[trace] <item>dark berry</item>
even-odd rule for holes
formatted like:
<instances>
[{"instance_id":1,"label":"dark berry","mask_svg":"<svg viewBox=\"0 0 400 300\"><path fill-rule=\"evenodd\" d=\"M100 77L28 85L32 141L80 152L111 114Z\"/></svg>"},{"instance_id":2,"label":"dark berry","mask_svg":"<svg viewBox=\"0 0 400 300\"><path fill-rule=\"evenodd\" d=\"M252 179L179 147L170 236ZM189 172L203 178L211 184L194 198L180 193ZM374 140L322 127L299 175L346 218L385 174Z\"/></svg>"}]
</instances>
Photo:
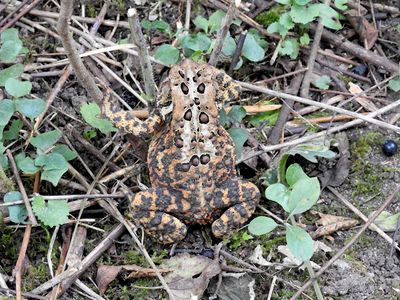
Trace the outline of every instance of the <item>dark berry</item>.
<instances>
[{"instance_id":1,"label":"dark berry","mask_svg":"<svg viewBox=\"0 0 400 300\"><path fill-rule=\"evenodd\" d=\"M209 258L213 259L214 257L214 251L212 249L206 248L202 250L200 254L201 255L202 255Z\"/></svg>"},{"instance_id":2,"label":"dark berry","mask_svg":"<svg viewBox=\"0 0 400 300\"><path fill-rule=\"evenodd\" d=\"M383 151L386 156L392 156L397 153L398 147L397 143L393 140L386 140L383 145Z\"/></svg>"},{"instance_id":3,"label":"dark berry","mask_svg":"<svg viewBox=\"0 0 400 300\"><path fill-rule=\"evenodd\" d=\"M367 66L361 64L354 67L352 71L356 74L363 76L365 76L367 72Z\"/></svg>"}]
</instances>

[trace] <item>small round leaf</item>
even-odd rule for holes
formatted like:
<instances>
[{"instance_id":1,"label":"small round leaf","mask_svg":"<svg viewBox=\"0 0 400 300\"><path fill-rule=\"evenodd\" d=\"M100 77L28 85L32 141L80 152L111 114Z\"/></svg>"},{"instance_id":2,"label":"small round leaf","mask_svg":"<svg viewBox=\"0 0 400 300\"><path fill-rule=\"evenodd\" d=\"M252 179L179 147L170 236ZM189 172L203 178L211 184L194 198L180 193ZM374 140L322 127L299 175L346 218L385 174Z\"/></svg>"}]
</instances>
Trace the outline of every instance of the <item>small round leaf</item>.
<instances>
[{"instance_id":1,"label":"small round leaf","mask_svg":"<svg viewBox=\"0 0 400 300\"><path fill-rule=\"evenodd\" d=\"M314 250L313 251L314 246L314 242L311 237L306 231L301 228L297 226L293 226L289 224L285 224L286 228L286 238L288 247L291 252L295 257L303 262L308 260L312 257Z\"/></svg>"},{"instance_id":2,"label":"small round leaf","mask_svg":"<svg viewBox=\"0 0 400 300\"><path fill-rule=\"evenodd\" d=\"M255 218L249 223L248 228L248 229L251 234L259 236L260 235L266 234L270 232L275 229L278 225L272 218L267 217L263 216L260 216Z\"/></svg>"},{"instance_id":3,"label":"small round leaf","mask_svg":"<svg viewBox=\"0 0 400 300\"><path fill-rule=\"evenodd\" d=\"M9 78L5 83L5 88L7 92L7 93L16 98L18 98L26 95L30 93L32 86L31 82L27 81L21 81L17 79L13 78Z\"/></svg>"},{"instance_id":4,"label":"small round leaf","mask_svg":"<svg viewBox=\"0 0 400 300\"><path fill-rule=\"evenodd\" d=\"M171 45L165 44L157 48L154 54L155 59L156 59L166 66L170 66L176 64L179 60L179 50Z\"/></svg>"}]
</instances>

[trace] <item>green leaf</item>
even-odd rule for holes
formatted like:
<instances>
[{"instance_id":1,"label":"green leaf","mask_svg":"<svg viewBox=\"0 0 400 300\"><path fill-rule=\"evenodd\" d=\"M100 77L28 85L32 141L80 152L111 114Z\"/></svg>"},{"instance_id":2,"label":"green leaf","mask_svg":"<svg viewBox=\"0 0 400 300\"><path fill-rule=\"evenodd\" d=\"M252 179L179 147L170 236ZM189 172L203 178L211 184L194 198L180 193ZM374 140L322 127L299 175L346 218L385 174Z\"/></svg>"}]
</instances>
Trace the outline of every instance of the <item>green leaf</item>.
<instances>
[{"instance_id":1,"label":"green leaf","mask_svg":"<svg viewBox=\"0 0 400 300\"><path fill-rule=\"evenodd\" d=\"M75 159L77 157L77 153L76 152L71 150L67 145L61 144L59 144L55 146L52 151L54 153L58 153L60 154L68 161Z\"/></svg>"},{"instance_id":2,"label":"green leaf","mask_svg":"<svg viewBox=\"0 0 400 300\"><path fill-rule=\"evenodd\" d=\"M24 69L24 65L22 64L15 64L13 65L0 71L0 86L4 86L7 79L12 78L17 78L22 74Z\"/></svg>"},{"instance_id":3,"label":"green leaf","mask_svg":"<svg viewBox=\"0 0 400 300\"><path fill-rule=\"evenodd\" d=\"M62 134L58 130L55 130L47 132L37 135L36 137L32 137L30 141L31 144L42 151L45 152L49 149L58 141Z\"/></svg>"},{"instance_id":4,"label":"green leaf","mask_svg":"<svg viewBox=\"0 0 400 300\"><path fill-rule=\"evenodd\" d=\"M295 25L289 13L285 13L283 14L282 14L279 20L279 24L283 26L288 30L293 29Z\"/></svg>"},{"instance_id":5,"label":"green leaf","mask_svg":"<svg viewBox=\"0 0 400 300\"><path fill-rule=\"evenodd\" d=\"M255 218L249 223L248 228L248 229L251 234L259 236L270 232L275 229L278 225L272 218L267 217L263 216L260 216Z\"/></svg>"},{"instance_id":6,"label":"green leaf","mask_svg":"<svg viewBox=\"0 0 400 300\"><path fill-rule=\"evenodd\" d=\"M286 181L290 187L294 187L292 186L301 179L305 178L309 178L304 172L300 165L296 163L289 166L286 171Z\"/></svg>"},{"instance_id":7,"label":"green leaf","mask_svg":"<svg viewBox=\"0 0 400 300\"><path fill-rule=\"evenodd\" d=\"M17 79L13 78L9 78L5 83L5 88L7 92L7 93L16 98L22 97L23 96L29 94L32 88L32 86L31 82L27 81L21 81Z\"/></svg>"},{"instance_id":8,"label":"green leaf","mask_svg":"<svg viewBox=\"0 0 400 300\"><path fill-rule=\"evenodd\" d=\"M83 104L80 109L80 111L85 121L89 124L95 128L100 130L103 134L108 134L108 133L117 131L118 130L114 127L113 127L111 122L107 119L100 118L101 112L99 106L95 103L90 103L86 104Z\"/></svg>"},{"instance_id":9,"label":"green leaf","mask_svg":"<svg viewBox=\"0 0 400 300\"><path fill-rule=\"evenodd\" d=\"M288 31L288 29L286 28L278 22L274 22L267 27L267 32L270 33L278 33L283 37L285 37L287 35Z\"/></svg>"},{"instance_id":10,"label":"green leaf","mask_svg":"<svg viewBox=\"0 0 400 300\"><path fill-rule=\"evenodd\" d=\"M331 82L332 81L329 76L325 75L321 76L315 81L315 86L321 89L326 90L329 88L329 85Z\"/></svg>"},{"instance_id":11,"label":"green leaf","mask_svg":"<svg viewBox=\"0 0 400 300\"><path fill-rule=\"evenodd\" d=\"M347 4L348 0L335 0L334 2L336 7L340 10L347 10L348 8Z\"/></svg>"},{"instance_id":12,"label":"green leaf","mask_svg":"<svg viewBox=\"0 0 400 300\"><path fill-rule=\"evenodd\" d=\"M31 99L21 98L15 100L15 109L23 115L27 117L32 120L44 112L46 106L46 102L42 99Z\"/></svg>"},{"instance_id":13,"label":"green leaf","mask_svg":"<svg viewBox=\"0 0 400 300\"><path fill-rule=\"evenodd\" d=\"M309 44L310 42L310 38L308 34L309 33L304 33L300 38L300 45L304 46Z\"/></svg>"},{"instance_id":14,"label":"green leaf","mask_svg":"<svg viewBox=\"0 0 400 300\"><path fill-rule=\"evenodd\" d=\"M2 43L6 42L7 41L20 41L18 33L18 30L15 28L11 28L4 30L1 34L1 35L0 39Z\"/></svg>"},{"instance_id":15,"label":"green leaf","mask_svg":"<svg viewBox=\"0 0 400 300\"><path fill-rule=\"evenodd\" d=\"M10 220L15 223L29 224L28 218L28 214L24 204L20 204L18 205L8 206ZM10 202L21 200L22 200L22 194L16 191L12 191L7 193L4 196L4 201L5 203Z\"/></svg>"},{"instance_id":16,"label":"green leaf","mask_svg":"<svg viewBox=\"0 0 400 300\"><path fill-rule=\"evenodd\" d=\"M207 19L200 15L198 15L193 21L193 22L196 26L197 27L201 29L206 33L208 33L208 31L209 23Z\"/></svg>"},{"instance_id":17,"label":"green leaf","mask_svg":"<svg viewBox=\"0 0 400 300\"><path fill-rule=\"evenodd\" d=\"M66 200L50 200L46 202L42 196L38 195L33 198L32 205L32 209L35 214L38 218L44 225L52 227L55 226L67 223L68 221L69 208Z\"/></svg>"},{"instance_id":18,"label":"green leaf","mask_svg":"<svg viewBox=\"0 0 400 300\"><path fill-rule=\"evenodd\" d=\"M221 10L216 10L209 18L209 22L208 20L210 31L210 33L218 31L220 29L222 21L226 14L225 12Z\"/></svg>"},{"instance_id":19,"label":"green leaf","mask_svg":"<svg viewBox=\"0 0 400 300\"><path fill-rule=\"evenodd\" d=\"M35 165L44 167L41 175L41 179L51 182L56 187L58 183L63 174L68 170L68 164L65 158L61 154L57 153L50 153L50 154L38 156L35 160Z\"/></svg>"},{"instance_id":20,"label":"green leaf","mask_svg":"<svg viewBox=\"0 0 400 300\"><path fill-rule=\"evenodd\" d=\"M250 124L255 127L261 126L263 124L267 124L271 126L275 125L279 115L279 110L274 110L276 111L269 111L258 113L257 114L250 117Z\"/></svg>"},{"instance_id":21,"label":"green leaf","mask_svg":"<svg viewBox=\"0 0 400 300\"><path fill-rule=\"evenodd\" d=\"M220 113L220 119L219 119L221 126L223 126L227 127L232 125L233 124L242 122L243 118L245 117L247 113L245 109L241 106L235 105L231 107L231 109L228 114L226 113L225 109L221 109L219 113Z\"/></svg>"},{"instance_id":22,"label":"green leaf","mask_svg":"<svg viewBox=\"0 0 400 300\"><path fill-rule=\"evenodd\" d=\"M396 92L400 91L400 77L396 77L398 78L395 78L389 81L388 85L390 89L394 91L395 92Z\"/></svg>"},{"instance_id":23,"label":"green leaf","mask_svg":"<svg viewBox=\"0 0 400 300\"><path fill-rule=\"evenodd\" d=\"M311 1L312 0L295 0L294 2L298 5L299 5L303 6Z\"/></svg>"},{"instance_id":24,"label":"green leaf","mask_svg":"<svg viewBox=\"0 0 400 300\"><path fill-rule=\"evenodd\" d=\"M195 51L208 51L211 45L211 39L204 33L198 32L200 33L198 33L194 35L186 35L181 41L181 47L189 49Z\"/></svg>"},{"instance_id":25,"label":"green leaf","mask_svg":"<svg viewBox=\"0 0 400 300\"><path fill-rule=\"evenodd\" d=\"M237 46L235 40L229 35L226 36L221 52L226 56L232 56L234 53Z\"/></svg>"},{"instance_id":26,"label":"green leaf","mask_svg":"<svg viewBox=\"0 0 400 300\"><path fill-rule=\"evenodd\" d=\"M297 40L293 38L292 38L285 40L282 44L281 49L280 47L279 52L279 53L283 55L287 55L292 59L296 59L299 53L299 46Z\"/></svg>"},{"instance_id":27,"label":"green leaf","mask_svg":"<svg viewBox=\"0 0 400 300\"><path fill-rule=\"evenodd\" d=\"M301 6L297 5L293 5L289 13L294 23L307 24L315 20L315 19L319 14L320 13L319 8L317 5L311 5L308 7Z\"/></svg>"},{"instance_id":28,"label":"green leaf","mask_svg":"<svg viewBox=\"0 0 400 300\"><path fill-rule=\"evenodd\" d=\"M396 230L396 226L400 219L400 212L395 214L392 214L386 211L384 211L375 219L374 224L375 224L381 229L386 232L392 232ZM370 229L375 230L371 228L370 226ZM372 212L371 215L373 214Z\"/></svg>"},{"instance_id":29,"label":"green leaf","mask_svg":"<svg viewBox=\"0 0 400 300\"><path fill-rule=\"evenodd\" d=\"M11 63L15 61L18 55L22 49L22 42L19 40L15 41L11 40L7 40L1 45L0 50L0 61L6 63Z\"/></svg>"},{"instance_id":30,"label":"green leaf","mask_svg":"<svg viewBox=\"0 0 400 300\"><path fill-rule=\"evenodd\" d=\"M157 20L153 22L153 28L158 30L164 33L169 33L171 32L171 28L169 24L166 22L162 20Z\"/></svg>"},{"instance_id":31,"label":"green leaf","mask_svg":"<svg viewBox=\"0 0 400 300\"><path fill-rule=\"evenodd\" d=\"M7 125L13 114L15 109L13 101L9 100L10 99L6 99L4 100L0 100L0 126L4 126Z\"/></svg>"},{"instance_id":32,"label":"green leaf","mask_svg":"<svg viewBox=\"0 0 400 300\"><path fill-rule=\"evenodd\" d=\"M330 150L329 151L330 145L322 138L320 139L315 139L311 142L303 144L298 145L285 152L289 155L294 155L298 154L302 156L311 162L318 163L317 156L325 158L330 159L336 156L336 153Z\"/></svg>"},{"instance_id":33,"label":"green leaf","mask_svg":"<svg viewBox=\"0 0 400 300\"><path fill-rule=\"evenodd\" d=\"M4 142L5 141L10 140L14 140L18 139L20 130L23 126L23 124L22 120L18 119L14 120L13 120L8 130L3 133ZM1 137L0 139L1 141Z\"/></svg>"},{"instance_id":34,"label":"green leaf","mask_svg":"<svg viewBox=\"0 0 400 300\"><path fill-rule=\"evenodd\" d=\"M34 164L34 160L30 157L26 157L22 159L17 161L17 167L25 174L34 174L36 173L41 169Z\"/></svg>"},{"instance_id":35,"label":"green leaf","mask_svg":"<svg viewBox=\"0 0 400 300\"><path fill-rule=\"evenodd\" d=\"M284 185L280 183L277 183L269 185L265 191L265 197L270 200L275 202L281 205L283 209L287 212L291 212L289 210L289 202L290 190Z\"/></svg>"},{"instance_id":36,"label":"green leaf","mask_svg":"<svg viewBox=\"0 0 400 300\"><path fill-rule=\"evenodd\" d=\"M166 66L170 66L176 64L179 60L179 50L176 48L172 46L167 44L164 44L159 47L156 50L154 54L155 59L159 61Z\"/></svg>"},{"instance_id":37,"label":"green leaf","mask_svg":"<svg viewBox=\"0 0 400 300\"><path fill-rule=\"evenodd\" d=\"M290 194L289 201L289 211L291 215L302 213L308 210L318 201L320 194L320 184L317 178L313 177L314 178L303 178L294 183L293 188Z\"/></svg>"},{"instance_id":38,"label":"green leaf","mask_svg":"<svg viewBox=\"0 0 400 300\"><path fill-rule=\"evenodd\" d=\"M244 42L242 50L242 55L251 61L256 62L260 61L264 58L265 54L265 50L258 44L256 40L252 34L248 33Z\"/></svg>"},{"instance_id":39,"label":"green leaf","mask_svg":"<svg viewBox=\"0 0 400 300\"><path fill-rule=\"evenodd\" d=\"M322 24L326 27L334 30L338 30L342 28L342 27L339 21L339 13L331 7L328 5L320 3L321 4L315 4L313 5L318 6L319 11L319 15L322 21Z\"/></svg>"},{"instance_id":40,"label":"green leaf","mask_svg":"<svg viewBox=\"0 0 400 300\"><path fill-rule=\"evenodd\" d=\"M295 257L303 262L310 260L314 252L313 248L314 246L314 242L310 236L306 231L301 228L297 226L293 226L289 224L285 224L286 228L286 238L288 247L291 252Z\"/></svg>"},{"instance_id":41,"label":"green leaf","mask_svg":"<svg viewBox=\"0 0 400 300\"><path fill-rule=\"evenodd\" d=\"M243 146L246 141L247 141L248 137L248 132L246 129L242 128L231 128L227 130L233 140L236 150L236 154L237 158L240 158L241 156Z\"/></svg>"},{"instance_id":42,"label":"green leaf","mask_svg":"<svg viewBox=\"0 0 400 300\"><path fill-rule=\"evenodd\" d=\"M97 134L96 130L89 130L91 129L87 130L89 129L86 130L83 132L83 136L86 140L90 140L96 137L97 135Z\"/></svg>"},{"instance_id":43,"label":"green leaf","mask_svg":"<svg viewBox=\"0 0 400 300\"><path fill-rule=\"evenodd\" d=\"M292 2L292 0L276 0L277 3L279 3L283 5L291 4Z\"/></svg>"}]
</instances>

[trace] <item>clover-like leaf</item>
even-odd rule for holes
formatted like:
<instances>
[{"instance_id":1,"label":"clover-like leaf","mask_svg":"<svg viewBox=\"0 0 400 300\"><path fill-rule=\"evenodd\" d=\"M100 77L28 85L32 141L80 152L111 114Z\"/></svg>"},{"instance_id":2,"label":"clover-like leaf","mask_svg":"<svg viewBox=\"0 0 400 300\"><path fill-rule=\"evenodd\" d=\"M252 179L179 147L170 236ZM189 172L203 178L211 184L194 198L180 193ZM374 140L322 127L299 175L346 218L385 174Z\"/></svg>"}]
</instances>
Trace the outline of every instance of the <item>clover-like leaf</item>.
<instances>
[{"instance_id":1,"label":"clover-like leaf","mask_svg":"<svg viewBox=\"0 0 400 300\"><path fill-rule=\"evenodd\" d=\"M43 196L37 195L33 197L32 205L32 209L35 214L41 222L45 225L51 227L64 224L68 222L68 218L69 210L68 205L66 200L53 200L45 201Z\"/></svg>"},{"instance_id":2,"label":"clover-like leaf","mask_svg":"<svg viewBox=\"0 0 400 300\"><path fill-rule=\"evenodd\" d=\"M28 214L26 208L24 204L20 204L16 205L8 206L10 220L15 223L29 224L28 218ZM21 200L22 200L22 195L20 192L16 191L12 191L7 193L4 195L4 201L5 203L10 202Z\"/></svg>"},{"instance_id":3,"label":"clover-like leaf","mask_svg":"<svg viewBox=\"0 0 400 300\"><path fill-rule=\"evenodd\" d=\"M36 137L32 137L30 141L31 144L35 147L44 152L53 146L60 138L62 134L58 130L55 130L47 132L37 135Z\"/></svg>"},{"instance_id":4,"label":"clover-like leaf","mask_svg":"<svg viewBox=\"0 0 400 300\"><path fill-rule=\"evenodd\" d=\"M10 78L17 78L22 74L24 69L24 65L22 64L15 64L11 66L0 71L0 86L4 86L6 81Z\"/></svg>"},{"instance_id":5,"label":"clover-like leaf","mask_svg":"<svg viewBox=\"0 0 400 300\"><path fill-rule=\"evenodd\" d=\"M309 178L304 172L300 165L296 163L289 166L286 171L286 181L289 186L292 187L295 183L304 178Z\"/></svg>"},{"instance_id":6,"label":"clover-like leaf","mask_svg":"<svg viewBox=\"0 0 400 300\"><path fill-rule=\"evenodd\" d=\"M209 23L207 19L200 15L198 15L193 21L193 22L196 26L197 27L201 29L206 33L208 33L208 31Z\"/></svg>"},{"instance_id":7,"label":"clover-like leaf","mask_svg":"<svg viewBox=\"0 0 400 300\"><path fill-rule=\"evenodd\" d=\"M279 53L283 55L287 55L292 59L298 58L297 57L299 53L299 46L297 40L293 38L291 38L286 40L282 43L281 49L280 47L279 52Z\"/></svg>"},{"instance_id":8,"label":"clover-like leaf","mask_svg":"<svg viewBox=\"0 0 400 300\"><path fill-rule=\"evenodd\" d=\"M348 8L347 4L348 0L335 0L334 2L336 7L341 10L347 10Z\"/></svg>"},{"instance_id":9,"label":"clover-like leaf","mask_svg":"<svg viewBox=\"0 0 400 300\"><path fill-rule=\"evenodd\" d=\"M38 156L35 160L35 165L40 166L44 169L41 174L41 179L51 182L54 186L58 186L57 185L62 176L68 169L68 164L64 156L58 153L49 153L51 154L42 155Z\"/></svg>"},{"instance_id":10,"label":"clover-like leaf","mask_svg":"<svg viewBox=\"0 0 400 300\"><path fill-rule=\"evenodd\" d=\"M108 119L100 118L101 114L100 107L95 103L90 103L86 104L83 104L80 109L80 111L85 121L89 124L95 128L100 130L103 134L108 134L108 133L117 131L117 130Z\"/></svg>"},{"instance_id":11,"label":"clover-like leaf","mask_svg":"<svg viewBox=\"0 0 400 300\"><path fill-rule=\"evenodd\" d=\"M211 45L211 39L204 33L200 32L194 35L186 35L181 41L181 47L189 49L193 51L204 51L204 52L208 51Z\"/></svg>"},{"instance_id":12,"label":"clover-like leaf","mask_svg":"<svg viewBox=\"0 0 400 300\"><path fill-rule=\"evenodd\" d=\"M279 20L279 24L280 24L285 27L285 28L289 30L293 28L294 28L295 25L289 13L286 13L282 14Z\"/></svg>"},{"instance_id":13,"label":"clover-like leaf","mask_svg":"<svg viewBox=\"0 0 400 300\"><path fill-rule=\"evenodd\" d=\"M179 60L179 50L171 45L165 44L164 44L159 47L156 50L154 54L155 59L156 59L166 66L170 66L176 64Z\"/></svg>"},{"instance_id":14,"label":"clover-like leaf","mask_svg":"<svg viewBox=\"0 0 400 300\"><path fill-rule=\"evenodd\" d=\"M314 242L310 236L306 231L301 228L297 226L293 226L289 224L285 224L286 228L286 239L288 247L291 252L295 257L303 262L309 260L312 256L314 252Z\"/></svg>"},{"instance_id":15,"label":"clover-like leaf","mask_svg":"<svg viewBox=\"0 0 400 300\"><path fill-rule=\"evenodd\" d=\"M242 55L251 61L256 62L260 61L264 58L265 54L265 50L260 46L254 36L250 33L248 33L244 42L242 50Z\"/></svg>"},{"instance_id":16,"label":"clover-like leaf","mask_svg":"<svg viewBox=\"0 0 400 300\"><path fill-rule=\"evenodd\" d=\"M221 52L226 56L232 56L234 53L237 46L235 40L229 35L226 36Z\"/></svg>"},{"instance_id":17,"label":"clover-like leaf","mask_svg":"<svg viewBox=\"0 0 400 300\"><path fill-rule=\"evenodd\" d=\"M4 131L3 136L3 140L5 141L10 140L14 140L18 139L20 130L23 126L23 124L22 120L18 119L14 120L13 120L11 124L8 129L9 130ZM1 136L0 135L0 140L2 140Z\"/></svg>"},{"instance_id":18,"label":"clover-like leaf","mask_svg":"<svg viewBox=\"0 0 400 300\"><path fill-rule=\"evenodd\" d=\"M263 216L260 216L255 218L249 223L248 228L248 229L251 234L259 236L270 232L275 229L278 225L272 218L267 217Z\"/></svg>"},{"instance_id":19,"label":"clover-like leaf","mask_svg":"<svg viewBox=\"0 0 400 300\"><path fill-rule=\"evenodd\" d=\"M388 86L389 88L395 92L396 92L400 91L400 77L396 77L398 78L395 78L389 81Z\"/></svg>"},{"instance_id":20,"label":"clover-like leaf","mask_svg":"<svg viewBox=\"0 0 400 300\"><path fill-rule=\"evenodd\" d=\"M14 112L15 108L13 101L12 101L8 99L3 99L5 100L0 100L0 126L4 126L7 125L12 116Z\"/></svg>"},{"instance_id":21,"label":"clover-like leaf","mask_svg":"<svg viewBox=\"0 0 400 300\"><path fill-rule=\"evenodd\" d=\"M307 24L313 21L319 15L320 11L318 6L313 4L308 7L299 5L293 5L289 13L294 23Z\"/></svg>"},{"instance_id":22,"label":"clover-like leaf","mask_svg":"<svg viewBox=\"0 0 400 300\"><path fill-rule=\"evenodd\" d=\"M27 117L32 120L37 117L44 111L46 106L46 102L42 99L31 99L21 98L15 100L15 109L23 115Z\"/></svg>"},{"instance_id":23,"label":"clover-like leaf","mask_svg":"<svg viewBox=\"0 0 400 300\"><path fill-rule=\"evenodd\" d=\"M283 209L287 212L291 212L289 210L289 202L290 190L284 185L280 183L277 183L269 185L265 191L265 197L270 200L275 202L281 205Z\"/></svg>"},{"instance_id":24,"label":"clover-like leaf","mask_svg":"<svg viewBox=\"0 0 400 300\"><path fill-rule=\"evenodd\" d=\"M228 134L229 133L235 145L236 150L236 154L239 159L241 156L243 146L246 141L247 141L248 137L248 132L246 129L242 128L231 128L229 129L228 130Z\"/></svg>"},{"instance_id":25,"label":"clover-like leaf","mask_svg":"<svg viewBox=\"0 0 400 300\"><path fill-rule=\"evenodd\" d=\"M30 93L32 86L31 82L27 81L21 81L17 79L13 78L9 78L5 83L5 88L8 94L16 98L18 98L26 95Z\"/></svg>"},{"instance_id":26,"label":"clover-like leaf","mask_svg":"<svg viewBox=\"0 0 400 300\"><path fill-rule=\"evenodd\" d=\"M321 3L313 5L318 6L319 11L319 15L323 25L328 28L336 30L338 30L342 28L342 26L339 21L339 13L331 7L328 5Z\"/></svg>"},{"instance_id":27,"label":"clover-like leaf","mask_svg":"<svg viewBox=\"0 0 400 300\"><path fill-rule=\"evenodd\" d=\"M0 61L7 63L11 63L11 62L15 61L18 55L22 49L22 42L19 40L16 41L8 40L1 45L0 50Z\"/></svg>"},{"instance_id":28,"label":"clover-like leaf","mask_svg":"<svg viewBox=\"0 0 400 300\"><path fill-rule=\"evenodd\" d=\"M315 86L321 89L326 90L329 88L329 85L331 82L332 81L329 76L325 75L321 76L315 81Z\"/></svg>"},{"instance_id":29,"label":"clover-like leaf","mask_svg":"<svg viewBox=\"0 0 400 300\"><path fill-rule=\"evenodd\" d=\"M300 45L304 46L309 44L310 42L310 38L308 34L309 33L304 33L300 38Z\"/></svg>"},{"instance_id":30,"label":"clover-like leaf","mask_svg":"<svg viewBox=\"0 0 400 300\"><path fill-rule=\"evenodd\" d=\"M67 161L75 159L77 157L77 153L76 152L71 150L67 145L61 144L59 144L55 146L52 151L54 153L58 153L62 155Z\"/></svg>"},{"instance_id":31,"label":"clover-like leaf","mask_svg":"<svg viewBox=\"0 0 400 300\"><path fill-rule=\"evenodd\" d=\"M17 166L24 174L33 174L37 173L40 169L39 167L35 165L34 160L30 157L24 157L24 158L16 160Z\"/></svg>"},{"instance_id":32,"label":"clover-like leaf","mask_svg":"<svg viewBox=\"0 0 400 300\"><path fill-rule=\"evenodd\" d=\"M289 211L291 215L302 213L308 210L318 201L320 194L320 184L317 177L310 178L306 177L308 178L303 178L294 183L293 188L290 194L289 199Z\"/></svg>"},{"instance_id":33,"label":"clover-like leaf","mask_svg":"<svg viewBox=\"0 0 400 300\"><path fill-rule=\"evenodd\" d=\"M209 23L210 33L215 32L219 30L221 26L222 21L226 14L225 12L221 10L217 10L211 15L210 16L208 21Z\"/></svg>"}]
</instances>

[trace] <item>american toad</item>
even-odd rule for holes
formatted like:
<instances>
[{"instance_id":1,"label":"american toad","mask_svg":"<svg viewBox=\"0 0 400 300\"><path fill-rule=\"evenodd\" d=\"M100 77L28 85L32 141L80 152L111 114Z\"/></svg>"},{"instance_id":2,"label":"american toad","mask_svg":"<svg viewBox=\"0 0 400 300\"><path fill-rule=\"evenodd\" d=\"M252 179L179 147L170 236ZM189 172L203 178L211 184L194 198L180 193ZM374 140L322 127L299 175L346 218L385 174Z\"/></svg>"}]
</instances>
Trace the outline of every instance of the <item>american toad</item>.
<instances>
[{"instance_id":1,"label":"american toad","mask_svg":"<svg viewBox=\"0 0 400 300\"><path fill-rule=\"evenodd\" d=\"M131 217L142 225L147 233L162 243L172 243L183 239L187 232L187 224L212 224L212 233L220 239L235 229L243 225L253 213L260 196L259 190L254 184L237 178L235 166L235 146L227 131L219 124L218 111L226 100L238 99L240 88L228 75L207 64L199 64L190 60L186 60L171 68L168 78L163 84L154 110L146 121L140 121L131 112L119 110L109 96L104 102L105 114L116 126L138 136L154 136L150 143L147 161L152 188L138 193L131 200Z\"/></svg>"}]
</instances>

